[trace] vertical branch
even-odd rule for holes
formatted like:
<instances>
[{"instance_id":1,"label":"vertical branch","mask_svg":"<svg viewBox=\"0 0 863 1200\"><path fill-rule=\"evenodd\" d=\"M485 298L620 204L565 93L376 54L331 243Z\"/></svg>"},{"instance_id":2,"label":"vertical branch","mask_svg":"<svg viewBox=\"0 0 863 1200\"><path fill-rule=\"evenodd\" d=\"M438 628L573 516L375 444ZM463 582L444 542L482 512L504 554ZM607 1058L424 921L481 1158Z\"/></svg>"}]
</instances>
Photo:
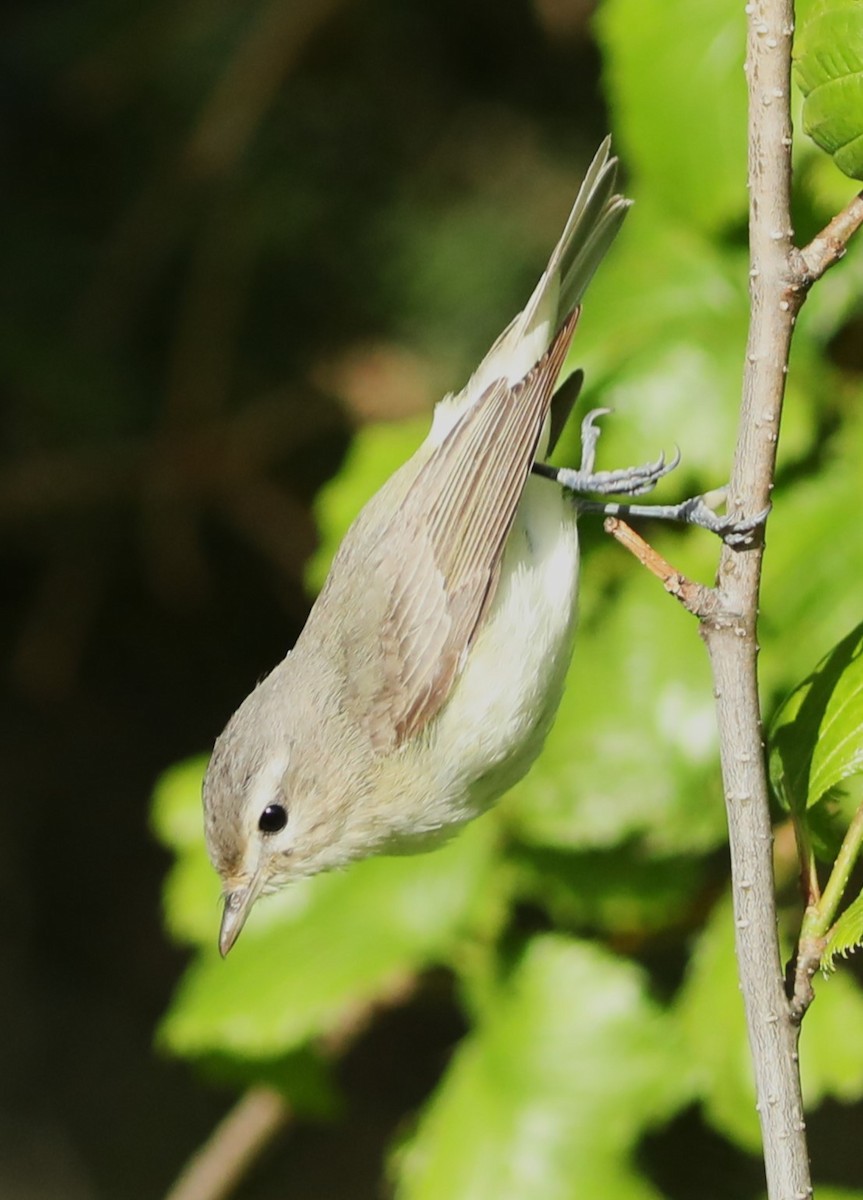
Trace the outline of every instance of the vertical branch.
<instances>
[{"instance_id":1,"label":"vertical branch","mask_svg":"<svg viewBox=\"0 0 863 1200\"><path fill-rule=\"evenodd\" d=\"M719 611L703 620L702 631L712 663L732 866L736 949L756 1085L770 1200L805 1200L811 1189L797 1054L799 1024L793 1018L785 991L778 938L772 862L772 836L758 694L756 625L763 545L744 553L724 548L717 581ZM729 494L730 509L751 514L767 506L772 485L787 366L794 321L805 292L795 278L790 218L791 132L789 101L793 0L753 0L747 5L748 29L746 70L749 96L748 161L751 308L738 435Z\"/></svg>"},{"instance_id":2,"label":"vertical branch","mask_svg":"<svg viewBox=\"0 0 863 1200\"><path fill-rule=\"evenodd\" d=\"M742 551L723 548L715 589L705 589L684 578L618 519L605 525L699 620L712 665L729 833L737 960L756 1086L769 1200L805 1200L812 1195L797 1053L800 1022L812 998L811 978L818 964L827 925L817 923L823 909L808 847L798 839L810 906L788 996L781 965L772 863L772 831L758 692L756 628L764 544ZM810 287L843 256L848 241L863 225L862 191L804 248L794 246L790 217L791 150L790 81L793 0L752 0L747 4L748 162L750 253L750 317L739 424L728 502L731 515L753 515L766 509L773 484L777 444L792 335L796 317ZM855 857L863 830L863 817L850 835Z\"/></svg>"}]
</instances>

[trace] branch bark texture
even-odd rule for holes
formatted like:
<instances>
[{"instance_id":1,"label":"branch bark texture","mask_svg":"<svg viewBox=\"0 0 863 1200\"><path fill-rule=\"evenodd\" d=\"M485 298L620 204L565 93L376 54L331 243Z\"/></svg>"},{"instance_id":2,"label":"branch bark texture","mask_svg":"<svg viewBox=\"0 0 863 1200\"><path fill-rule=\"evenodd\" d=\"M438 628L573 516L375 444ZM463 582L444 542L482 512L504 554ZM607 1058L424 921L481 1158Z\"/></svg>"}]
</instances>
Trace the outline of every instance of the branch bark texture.
<instances>
[{"instance_id":1,"label":"branch bark texture","mask_svg":"<svg viewBox=\"0 0 863 1200\"><path fill-rule=\"evenodd\" d=\"M712 663L732 866L736 949L756 1084L769 1200L804 1200L812 1194L797 1054L800 1013L793 1009L786 994L777 930L769 802L758 696L756 627L763 544L746 552L723 549L717 580L718 606L702 618L702 631ZM751 514L768 506L772 485L793 324L810 285L840 254L858 214L849 213L837 240L831 227L802 252L794 247L790 216L791 151L790 74L794 11L792 0L753 0L747 5L748 179L750 198L750 318L738 435L728 503L732 512Z\"/></svg>"}]
</instances>

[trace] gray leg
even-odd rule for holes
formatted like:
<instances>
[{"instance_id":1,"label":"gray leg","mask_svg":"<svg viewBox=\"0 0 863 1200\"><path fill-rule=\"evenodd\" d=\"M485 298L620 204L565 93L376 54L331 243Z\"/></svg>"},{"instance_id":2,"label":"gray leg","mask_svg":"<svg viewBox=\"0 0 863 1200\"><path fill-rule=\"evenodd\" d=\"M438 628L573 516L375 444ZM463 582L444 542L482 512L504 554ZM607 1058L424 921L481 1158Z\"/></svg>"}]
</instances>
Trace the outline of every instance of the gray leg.
<instances>
[{"instance_id":1,"label":"gray leg","mask_svg":"<svg viewBox=\"0 0 863 1200\"><path fill-rule=\"evenodd\" d=\"M734 521L713 511L703 496L696 496L675 505L639 505L583 499L585 495L612 495L635 496L651 491L660 479L675 469L680 460L679 450L668 464L662 454L653 462L619 470L598 472L594 470L596 447L601 431L595 419L608 413L610 409L594 409L586 415L581 426L582 456L579 469L558 468L542 463L534 463L534 473L554 480L575 497L579 511L626 517L644 517L695 525L713 532L732 547L745 547L753 542L756 530L763 524L769 512L768 508L749 519Z\"/></svg>"},{"instance_id":2,"label":"gray leg","mask_svg":"<svg viewBox=\"0 0 863 1200\"><path fill-rule=\"evenodd\" d=\"M669 463L662 454L653 462L634 467L610 471L595 471L595 451L601 430L595 423L597 418L610 412L606 407L590 411L583 419L581 429L582 457L579 469L553 467L544 463L534 463L533 472L554 480L572 494L613 495L637 496L651 491L659 480L676 468L680 460L679 451Z\"/></svg>"},{"instance_id":3,"label":"gray leg","mask_svg":"<svg viewBox=\"0 0 863 1200\"><path fill-rule=\"evenodd\" d=\"M698 526L714 533L732 548L742 548L752 544L757 530L765 521L771 508L766 508L753 517L736 521L725 515L719 515L709 507L703 496L696 496L674 505L631 505L626 503L578 501L579 511L622 517L642 517L676 522Z\"/></svg>"}]
</instances>

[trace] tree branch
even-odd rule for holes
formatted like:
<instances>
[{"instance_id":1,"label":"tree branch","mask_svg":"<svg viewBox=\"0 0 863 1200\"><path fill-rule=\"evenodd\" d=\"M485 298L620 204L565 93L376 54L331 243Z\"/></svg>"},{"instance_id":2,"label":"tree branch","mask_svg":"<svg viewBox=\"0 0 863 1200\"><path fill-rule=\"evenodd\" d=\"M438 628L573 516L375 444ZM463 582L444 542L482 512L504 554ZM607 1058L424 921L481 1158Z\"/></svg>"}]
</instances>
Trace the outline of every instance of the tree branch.
<instances>
[{"instance_id":1,"label":"tree branch","mask_svg":"<svg viewBox=\"0 0 863 1200\"><path fill-rule=\"evenodd\" d=\"M263 1150L288 1121L291 1114L282 1096L273 1088L255 1087L245 1093L192 1158L166 1195L164 1200L223 1200L230 1195Z\"/></svg>"},{"instance_id":2,"label":"tree branch","mask_svg":"<svg viewBox=\"0 0 863 1200\"><path fill-rule=\"evenodd\" d=\"M693 581L677 570L633 529L619 517L609 516L604 522L604 529L631 553L657 578L661 581L666 591L677 599L687 611L702 619L715 610L717 596L715 590Z\"/></svg>"},{"instance_id":3,"label":"tree branch","mask_svg":"<svg viewBox=\"0 0 863 1200\"><path fill-rule=\"evenodd\" d=\"M810 286L844 256L848 242L863 223L863 191L860 191L803 250L792 252L792 257L798 277L805 286Z\"/></svg>"},{"instance_id":4,"label":"tree branch","mask_svg":"<svg viewBox=\"0 0 863 1200\"><path fill-rule=\"evenodd\" d=\"M227 1200L275 1136L292 1120L293 1112L284 1097L274 1087L252 1086L242 1094L238 1101L189 1160L163 1200ZM406 1004L415 992L418 976L408 972L394 976L372 1001L361 1001L343 1010L338 1021L320 1043L320 1050L329 1058L339 1058L369 1027L379 1012Z\"/></svg>"},{"instance_id":5,"label":"tree branch","mask_svg":"<svg viewBox=\"0 0 863 1200\"><path fill-rule=\"evenodd\" d=\"M795 1004L788 1003L781 965L772 866L772 836L758 694L756 625L764 544L743 553L724 548L717 578L718 611L701 622L712 665L730 843L737 957L755 1077L769 1200L804 1200L812 1193L797 1054L799 1022L810 994L811 962L798 964ZM746 69L749 95L750 291L751 308L738 436L729 492L729 511L754 513L769 503L792 334L798 312L812 283L843 255L845 243L863 221L863 199L858 196L802 251L793 247L790 211L791 158L790 77L793 0L755 0L747 5L748 25Z\"/></svg>"},{"instance_id":6,"label":"tree branch","mask_svg":"<svg viewBox=\"0 0 863 1200\"><path fill-rule=\"evenodd\" d=\"M717 581L719 613L701 625L712 664L731 858L736 951L755 1078L769 1200L804 1200L812 1193L797 1056L798 1027L789 1010L780 958L772 864L772 834L758 692L756 626L763 544L745 552L723 550ZM791 128L789 101L793 0L755 0L747 5L748 161L751 307L738 434L728 499L729 511L756 512L768 504L773 484L776 450L792 332L805 291L796 287L790 214Z\"/></svg>"}]
</instances>

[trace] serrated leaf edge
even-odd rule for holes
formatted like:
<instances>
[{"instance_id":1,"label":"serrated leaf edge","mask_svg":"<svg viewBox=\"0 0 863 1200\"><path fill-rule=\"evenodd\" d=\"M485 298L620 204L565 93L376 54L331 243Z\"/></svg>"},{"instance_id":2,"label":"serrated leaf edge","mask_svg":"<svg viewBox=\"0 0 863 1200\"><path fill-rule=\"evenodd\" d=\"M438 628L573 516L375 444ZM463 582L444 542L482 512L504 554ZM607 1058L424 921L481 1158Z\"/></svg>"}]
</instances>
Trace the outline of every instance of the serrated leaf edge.
<instances>
[{"instance_id":1,"label":"serrated leaf edge","mask_svg":"<svg viewBox=\"0 0 863 1200\"><path fill-rule=\"evenodd\" d=\"M863 944L863 892L843 911L830 930L821 960L821 970L827 976L836 969L835 959L837 955L846 958Z\"/></svg>"}]
</instances>

